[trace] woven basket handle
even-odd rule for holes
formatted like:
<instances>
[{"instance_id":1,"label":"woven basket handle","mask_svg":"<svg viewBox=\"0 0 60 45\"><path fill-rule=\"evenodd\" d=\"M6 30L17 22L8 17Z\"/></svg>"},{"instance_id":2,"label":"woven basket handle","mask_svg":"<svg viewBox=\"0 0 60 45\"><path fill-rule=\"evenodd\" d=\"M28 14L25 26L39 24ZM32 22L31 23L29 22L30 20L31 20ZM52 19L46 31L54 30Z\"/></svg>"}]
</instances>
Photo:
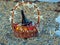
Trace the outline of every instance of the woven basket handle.
<instances>
[{"instance_id":1,"label":"woven basket handle","mask_svg":"<svg viewBox=\"0 0 60 45\"><path fill-rule=\"evenodd\" d=\"M16 10L21 4L22 6L27 4L28 2L27 2L20 2L16 4L15 7L13 7L12 11L11 9L12 17L11 22L13 25L14 21L14 10ZM38 15L38 19L37 24L41 23L40 22L40 12L39 8L35 5L34 4L34 9L35 9ZM31 3L32 5L32 2L29 2L30 5Z\"/></svg>"}]
</instances>

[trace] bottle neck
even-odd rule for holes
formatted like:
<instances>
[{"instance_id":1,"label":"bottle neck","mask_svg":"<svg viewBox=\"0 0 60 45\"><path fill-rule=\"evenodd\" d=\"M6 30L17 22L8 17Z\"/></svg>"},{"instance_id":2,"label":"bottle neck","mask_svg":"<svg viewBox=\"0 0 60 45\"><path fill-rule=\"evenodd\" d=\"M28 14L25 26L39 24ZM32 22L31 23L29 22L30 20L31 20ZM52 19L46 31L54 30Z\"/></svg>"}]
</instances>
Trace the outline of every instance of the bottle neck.
<instances>
[{"instance_id":1,"label":"bottle neck","mask_svg":"<svg viewBox=\"0 0 60 45\"><path fill-rule=\"evenodd\" d=\"M21 10L22 19L25 19L26 18L23 10Z\"/></svg>"}]
</instances>

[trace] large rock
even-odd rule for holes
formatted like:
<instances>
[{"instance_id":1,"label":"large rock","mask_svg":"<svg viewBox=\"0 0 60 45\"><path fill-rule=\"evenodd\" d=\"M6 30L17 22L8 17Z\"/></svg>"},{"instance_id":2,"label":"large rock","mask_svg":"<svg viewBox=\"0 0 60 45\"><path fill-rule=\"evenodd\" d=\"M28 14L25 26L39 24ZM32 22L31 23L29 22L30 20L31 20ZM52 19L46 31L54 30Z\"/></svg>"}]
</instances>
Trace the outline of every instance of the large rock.
<instances>
[{"instance_id":1,"label":"large rock","mask_svg":"<svg viewBox=\"0 0 60 45\"><path fill-rule=\"evenodd\" d=\"M59 23L60 23L60 16L58 16L55 21Z\"/></svg>"},{"instance_id":2,"label":"large rock","mask_svg":"<svg viewBox=\"0 0 60 45\"><path fill-rule=\"evenodd\" d=\"M57 30L55 33L56 36L60 36L60 30Z\"/></svg>"}]
</instances>

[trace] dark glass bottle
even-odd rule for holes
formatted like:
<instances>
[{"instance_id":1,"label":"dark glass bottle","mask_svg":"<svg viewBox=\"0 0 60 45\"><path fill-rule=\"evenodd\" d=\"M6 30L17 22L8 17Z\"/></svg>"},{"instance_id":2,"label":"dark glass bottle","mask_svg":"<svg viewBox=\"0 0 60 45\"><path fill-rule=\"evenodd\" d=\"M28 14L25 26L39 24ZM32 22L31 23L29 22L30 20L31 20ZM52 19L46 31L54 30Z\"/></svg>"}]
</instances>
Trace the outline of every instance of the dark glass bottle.
<instances>
[{"instance_id":1,"label":"dark glass bottle","mask_svg":"<svg viewBox=\"0 0 60 45\"><path fill-rule=\"evenodd\" d=\"M25 26L29 25L31 21L28 20L25 15L23 10L21 10L22 20L22 25L26 25Z\"/></svg>"}]
</instances>

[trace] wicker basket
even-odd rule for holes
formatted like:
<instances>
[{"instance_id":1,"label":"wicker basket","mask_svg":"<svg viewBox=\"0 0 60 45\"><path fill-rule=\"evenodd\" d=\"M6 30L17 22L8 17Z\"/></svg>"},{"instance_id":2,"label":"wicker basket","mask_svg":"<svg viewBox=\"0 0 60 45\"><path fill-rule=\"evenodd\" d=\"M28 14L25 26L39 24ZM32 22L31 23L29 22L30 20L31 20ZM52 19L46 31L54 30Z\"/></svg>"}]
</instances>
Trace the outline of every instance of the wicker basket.
<instances>
[{"instance_id":1,"label":"wicker basket","mask_svg":"<svg viewBox=\"0 0 60 45\"><path fill-rule=\"evenodd\" d=\"M16 37L25 38L36 37L38 34L38 32L35 26L21 26L19 25L18 27L18 24L13 24L13 28L14 34Z\"/></svg>"},{"instance_id":2,"label":"wicker basket","mask_svg":"<svg viewBox=\"0 0 60 45\"><path fill-rule=\"evenodd\" d=\"M14 21L14 11L18 6L23 4L27 4L27 2L21 3L20 1L12 10L12 17L11 22L12 28L14 32L14 34L16 37L23 38L27 38L34 37L38 35L38 31L36 27L36 25L40 22L39 18L40 20L39 16L40 14L40 10L37 9L38 16L38 20L36 24L34 25L30 25L26 26L20 25L17 23L12 22ZM35 5L33 6L36 8L37 8ZM32 4L31 1L30 4Z\"/></svg>"}]
</instances>

